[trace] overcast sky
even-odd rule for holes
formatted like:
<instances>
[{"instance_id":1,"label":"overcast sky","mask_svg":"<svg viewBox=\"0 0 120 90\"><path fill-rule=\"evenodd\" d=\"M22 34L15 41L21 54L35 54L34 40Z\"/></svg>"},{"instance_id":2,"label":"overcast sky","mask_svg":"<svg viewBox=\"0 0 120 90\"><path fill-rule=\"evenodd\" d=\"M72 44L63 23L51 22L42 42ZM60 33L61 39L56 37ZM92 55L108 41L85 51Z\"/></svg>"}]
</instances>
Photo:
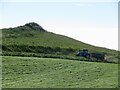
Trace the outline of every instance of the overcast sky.
<instances>
[{"instance_id":1,"label":"overcast sky","mask_svg":"<svg viewBox=\"0 0 120 90\"><path fill-rule=\"evenodd\" d=\"M31 22L35 22L42 26L42 27L48 31L68 36L83 42L97 46L109 48L118 50L118 4L117 0L110 0L110 2L108 2L108 0L105 1L107 2L95 2L95 0L92 0L92 2L82 2L13 2L16 0L12 0L12 2L9 1L11 0L4 0L4 2L1 2L0 5L0 12L1 10L0 19L0 28L15 27L20 25L24 25L26 23ZM34 0L29 0L32 1Z\"/></svg>"}]
</instances>

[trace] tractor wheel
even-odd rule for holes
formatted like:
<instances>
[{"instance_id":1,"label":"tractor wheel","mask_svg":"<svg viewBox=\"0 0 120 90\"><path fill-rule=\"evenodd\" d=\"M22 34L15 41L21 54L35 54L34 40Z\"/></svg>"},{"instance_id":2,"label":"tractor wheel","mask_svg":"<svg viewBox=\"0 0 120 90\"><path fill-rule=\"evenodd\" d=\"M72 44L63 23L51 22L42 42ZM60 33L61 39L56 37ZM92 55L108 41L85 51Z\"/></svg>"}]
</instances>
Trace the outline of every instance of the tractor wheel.
<instances>
[{"instance_id":1,"label":"tractor wheel","mask_svg":"<svg viewBox=\"0 0 120 90\"><path fill-rule=\"evenodd\" d=\"M86 55L86 58L90 59L90 55Z\"/></svg>"}]
</instances>

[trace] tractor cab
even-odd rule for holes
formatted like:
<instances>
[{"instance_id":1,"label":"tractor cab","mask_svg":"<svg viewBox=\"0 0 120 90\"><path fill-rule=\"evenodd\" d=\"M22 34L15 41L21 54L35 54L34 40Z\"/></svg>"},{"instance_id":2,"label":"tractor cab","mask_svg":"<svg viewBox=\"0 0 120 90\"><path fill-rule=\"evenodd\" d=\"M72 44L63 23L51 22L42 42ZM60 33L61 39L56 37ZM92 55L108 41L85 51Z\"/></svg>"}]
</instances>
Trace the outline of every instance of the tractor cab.
<instances>
[{"instance_id":1,"label":"tractor cab","mask_svg":"<svg viewBox=\"0 0 120 90\"><path fill-rule=\"evenodd\" d=\"M76 56L80 56L88 58L90 58L90 52L86 49L82 49L84 50L78 50L80 51L76 53Z\"/></svg>"}]
</instances>

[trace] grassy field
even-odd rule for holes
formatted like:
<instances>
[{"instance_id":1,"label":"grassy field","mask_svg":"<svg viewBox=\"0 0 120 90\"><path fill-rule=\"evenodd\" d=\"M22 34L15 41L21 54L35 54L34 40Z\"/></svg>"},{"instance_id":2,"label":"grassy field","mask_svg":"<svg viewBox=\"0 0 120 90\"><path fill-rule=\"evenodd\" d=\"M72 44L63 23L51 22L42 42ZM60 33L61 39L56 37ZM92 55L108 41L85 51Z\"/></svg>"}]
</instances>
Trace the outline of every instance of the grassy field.
<instances>
[{"instance_id":1,"label":"grassy field","mask_svg":"<svg viewBox=\"0 0 120 90\"><path fill-rule=\"evenodd\" d=\"M46 87L53 88L60 88L64 87L65 88L114 88L118 87L118 64L107 63L87 62L70 60L60 59L44 58L26 57L5 56L3 56L3 57L2 61L3 81L3 88L48 88Z\"/></svg>"}]
</instances>

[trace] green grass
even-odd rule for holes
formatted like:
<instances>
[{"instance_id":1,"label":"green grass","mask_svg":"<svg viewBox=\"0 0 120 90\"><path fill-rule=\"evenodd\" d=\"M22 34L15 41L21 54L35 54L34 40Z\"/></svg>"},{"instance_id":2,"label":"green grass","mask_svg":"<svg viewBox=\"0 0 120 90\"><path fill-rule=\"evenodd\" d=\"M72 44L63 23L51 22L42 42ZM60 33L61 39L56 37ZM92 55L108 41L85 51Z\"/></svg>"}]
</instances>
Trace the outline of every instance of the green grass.
<instances>
[{"instance_id":1,"label":"green grass","mask_svg":"<svg viewBox=\"0 0 120 90\"><path fill-rule=\"evenodd\" d=\"M2 31L2 46L5 48L2 48L3 52L2 56L3 55L5 56L10 55L16 55L16 53L23 53L24 51L24 56L26 56L30 53L39 54L43 54L50 56L56 55L57 56L61 58L62 54L63 56L66 55L67 57L71 57L71 56L77 59L77 58L79 58L74 56L77 51L78 53L78 50L86 48L87 49L90 51L95 52L105 53L107 57L107 61L110 62L114 62L114 63L118 62L118 52L114 50L112 50L105 48L98 47L87 44L80 41L78 41L69 37L45 31L39 30L34 29L28 26L24 25L25 26L19 26L14 28L10 28L2 29L0 31ZM47 55L49 54L51 54L51 55ZM1 47L1 43L0 45Z\"/></svg>"},{"instance_id":2,"label":"green grass","mask_svg":"<svg viewBox=\"0 0 120 90\"><path fill-rule=\"evenodd\" d=\"M79 61L60 59L44 58L26 57L19 57L7 56L3 56L2 62L3 84L3 88L63 88L61 87L68 88L114 88L118 87L118 64L106 63L88 62Z\"/></svg>"},{"instance_id":3,"label":"green grass","mask_svg":"<svg viewBox=\"0 0 120 90\"><path fill-rule=\"evenodd\" d=\"M11 28L5 29L1 29L2 31L3 43L1 44L6 45L21 45L36 46L52 47L56 48L54 47L67 48L71 48L79 50L80 49L86 48L93 51L102 52L106 52L112 54L116 53L116 51L115 50L111 50L104 48L97 47L84 43L80 41L78 41L69 37L57 34L52 33L50 32L44 31L42 32L38 30L35 30L27 26L19 26L21 27Z\"/></svg>"}]
</instances>

